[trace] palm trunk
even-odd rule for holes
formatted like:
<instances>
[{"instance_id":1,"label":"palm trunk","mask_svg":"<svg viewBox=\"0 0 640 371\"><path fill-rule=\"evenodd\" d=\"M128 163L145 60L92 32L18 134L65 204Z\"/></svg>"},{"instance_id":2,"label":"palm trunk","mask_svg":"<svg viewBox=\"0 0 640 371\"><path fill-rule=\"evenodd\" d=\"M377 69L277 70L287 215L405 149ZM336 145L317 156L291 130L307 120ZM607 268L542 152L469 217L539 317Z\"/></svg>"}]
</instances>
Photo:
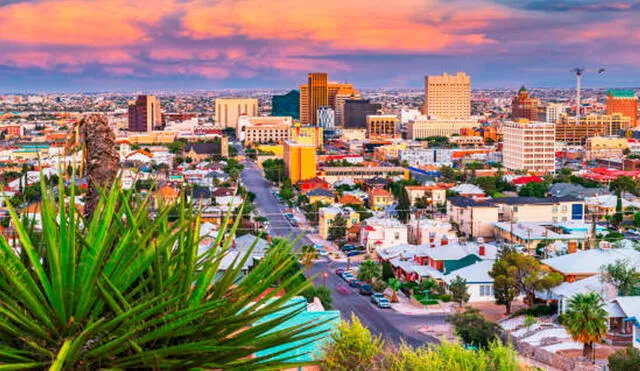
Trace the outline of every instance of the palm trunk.
<instances>
[{"instance_id":1,"label":"palm trunk","mask_svg":"<svg viewBox=\"0 0 640 371\"><path fill-rule=\"evenodd\" d=\"M592 359L593 355L593 343L584 343L583 350L583 356L588 360Z\"/></svg>"},{"instance_id":2,"label":"palm trunk","mask_svg":"<svg viewBox=\"0 0 640 371\"><path fill-rule=\"evenodd\" d=\"M507 302L509 303L505 304L506 310L506 315L510 315L511 313L511 302Z\"/></svg>"}]
</instances>

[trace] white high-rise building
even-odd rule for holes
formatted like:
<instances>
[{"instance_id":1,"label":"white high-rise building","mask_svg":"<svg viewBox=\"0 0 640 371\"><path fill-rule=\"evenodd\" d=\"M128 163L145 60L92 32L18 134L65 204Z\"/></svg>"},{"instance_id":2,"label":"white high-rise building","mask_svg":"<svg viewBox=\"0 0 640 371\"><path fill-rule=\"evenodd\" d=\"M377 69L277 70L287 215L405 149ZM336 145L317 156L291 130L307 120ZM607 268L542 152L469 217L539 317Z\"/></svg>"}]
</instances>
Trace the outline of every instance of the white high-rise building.
<instances>
[{"instance_id":1,"label":"white high-rise building","mask_svg":"<svg viewBox=\"0 0 640 371\"><path fill-rule=\"evenodd\" d=\"M329 106L320 106L317 111L318 122L318 126L327 129L333 129L335 126L335 111Z\"/></svg>"},{"instance_id":2,"label":"white high-rise building","mask_svg":"<svg viewBox=\"0 0 640 371\"><path fill-rule=\"evenodd\" d=\"M563 104L559 103L549 103L546 108L546 122L550 122L555 123L559 120L562 114L566 112L567 108L567 106Z\"/></svg>"},{"instance_id":3,"label":"white high-rise building","mask_svg":"<svg viewBox=\"0 0 640 371\"><path fill-rule=\"evenodd\" d=\"M503 125L503 163L505 167L510 170L523 170L539 172L550 173L555 171L555 124L546 122L531 122L527 120L521 120L518 122L509 122Z\"/></svg>"},{"instance_id":4,"label":"white high-rise building","mask_svg":"<svg viewBox=\"0 0 640 371\"><path fill-rule=\"evenodd\" d=\"M423 109L424 114L430 116L434 116L445 119L467 119L471 114L471 90L470 86L471 78L463 72L459 72L454 75L450 75L446 73L440 76L425 76L425 101Z\"/></svg>"}]
</instances>

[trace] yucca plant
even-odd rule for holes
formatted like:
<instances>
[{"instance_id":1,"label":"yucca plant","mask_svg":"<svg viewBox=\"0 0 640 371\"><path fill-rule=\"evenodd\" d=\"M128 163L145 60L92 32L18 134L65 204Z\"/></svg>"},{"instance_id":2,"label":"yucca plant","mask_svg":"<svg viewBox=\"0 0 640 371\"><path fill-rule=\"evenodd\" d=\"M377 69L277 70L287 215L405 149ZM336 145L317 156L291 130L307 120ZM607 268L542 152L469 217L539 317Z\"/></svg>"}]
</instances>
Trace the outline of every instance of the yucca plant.
<instances>
[{"instance_id":1,"label":"yucca plant","mask_svg":"<svg viewBox=\"0 0 640 371\"><path fill-rule=\"evenodd\" d=\"M42 182L41 228L28 228L10 204L9 209L17 237L14 245L0 237L0 370L47 369L58 370L137 369L280 369L287 361L286 353L292 350L288 345L322 335L314 329L316 322L281 330L282 324L299 313L288 308L287 301L310 285L299 272L291 277L289 268L298 263L291 244L283 241L269 250L264 258L243 275L243 269L251 254L240 256L224 271L220 269L223 258L232 247L229 236L233 236L240 219L230 223L228 215L214 244L206 253L198 256L199 232L199 216L182 196L176 205L169 205L152 215L149 200L121 190L117 184L103 191L92 218L86 221L74 208L74 185L69 190L70 205L65 204L65 187L60 176L58 196ZM252 357L256 351L275 347L279 350L266 357ZM175 222L168 219L169 209L178 210ZM286 292L282 297L275 297L281 288ZM282 316L268 316L278 311ZM277 285L278 290L267 290Z\"/></svg>"}]
</instances>

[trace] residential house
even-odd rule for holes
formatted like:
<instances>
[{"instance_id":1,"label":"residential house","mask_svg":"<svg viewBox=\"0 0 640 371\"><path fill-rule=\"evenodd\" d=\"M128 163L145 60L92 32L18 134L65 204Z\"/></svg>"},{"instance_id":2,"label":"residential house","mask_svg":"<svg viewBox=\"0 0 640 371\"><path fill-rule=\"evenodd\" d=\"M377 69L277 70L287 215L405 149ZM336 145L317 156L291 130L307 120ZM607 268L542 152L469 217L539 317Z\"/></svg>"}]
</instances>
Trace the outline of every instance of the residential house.
<instances>
[{"instance_id":1,"label":"residential house","mask_svg":"<svg viewBox=\"0 0 640 371\"><path fill-rule=\"evenodd\" d=\"M626 296L624 297L618 297L613 299L608 302L606 308L609 314L609 330L605 337L605 341L613 345L630 346L640 350L640 296Z\"/></svg>"},{"instance_id":2,"label":"residential house","mask_svg":"<svg viewBox=\"0 0 640 371\"><path fill-rule=\"evenodd\" d=\"M603 219L609 215L613 215L616 211L618 196L609 194L605 195L604 194L591 197L585 197L584 200L586 211L586 216L589 221L594 216L598 219ZM640 209L640 202L623 198L621 200L623 211L629 208L636 209Z\"/></svg>"},{"instance_id":3,"label":"residential house","mask_svg":"<svg viewBox=\"0 0 640 371\"><path fill-rule=\"evenodd\" d=\"M617 297L617 288L612 284L603 280L602 274L596 274L592 276L578 281L570 282L565 282L544 292L539 292L535 294L538 299L547 300L557 303L558 313L565 313L568 307L569 302L576 294L584 294L592 292L596 292L602 297L604 301L608 301Z\"/></svg>"},{"instance_id":4,"label":"residential house","mask_svg":"<svg viewBox=\"0 0 640 371\"><path fill-rule=\"evenodd\" d=\"M445 237L450 240L456 240L457 238L454 231L453 232L451 224L447 221L434 219L418 218L417 219L413 214L411 220L407 223L408 233L408 240L410 244L418 245L426 243L430 243L436 240Z\"/></svg>"},{"instance_id":5,"label":"residential house","mask_svg":"<svg viewBox=\"0 0 640 371\"><path fill-rule=\"evenodd\" d=\"M326 189L321 188L317 188L310 191L305 194L308 199L310 204L314 204L317 202L324 204L333 204L335 200L335 196L334 192Z\"/></svg>"},{"instance_id":6,"label":"residential house","mask_svg":"<svg viewBox=\"0 0 640 371\"><path fill-rule=\"evenodd\" d=\"M481 188L476 185L472 184L463 183L449 189L451 191L456 193L460 196L465 197L477 199L482 199L486 197L485 192Z\"/></svg>"},{"instance_id":7,"label":"residential house","mask_svg":"<svg viewBox=\"0 0 640 371\"><path fill-rule=\"evenodd\" d=\"M344 194L337 202L343 205L358 205L363 206L364 204L363 200L361 198L354 196L350 194Z\"/></svg>"},{"instance_id":8,"label":"residential house","mask_svg":"<svg viewBox=\"0 0 640 371\"><path fill-rule=\"evenodd\" d=\"M371 217L361 222L360 243L365 247L368 252L380 249L388 248L393 246L407 244L408 240L408 230L406 225L394 218L389 218Z\"/></svg>"},{"instance_id":9,"label":"residential house","mask_svg":"<svg viewBox=\"0 0 640 371\"><path fill-rule=\"evenodd\" d=\"M447 216L458 230L465 236L469 238L475 238L479 237L488 238L493 238L494 234L494 223L498 222L499 209L495 204L485 201L477 201L472 198L460 196L449 198L447 205Z\"/></svg>"},{"instance_id":10,"label":"residential house","mask_svg":"<svg viewBox=\"0 0 640 371\"><path fill-rule=\"evenodd\" d=\"M319 209L319 220L318 227L320 236L326 240L329 236L329 231L334 220L339 214L343 216L346 221L346 225L347 229L360 222L360 216L358 212L349 207L339 207L337 204L332 206L324 207Z\"/></svg>"},{"instance_id":11,"label":"residential house","mask_svg":"<svg viewBox=\"0 0 640 371\"><path fill-rule=\"evenodd\" d=\"M470 296L468 301L472 303L481 302L494 302L495 300L493 289L494 279L488 274L492 269L494 262L493 260L482 260L454 271L448 274L444 275L443 280L447 285L450 285L452 281L459 277L466 280L467 292Z\"/></svg>"},{"instance_id":12,"label":"residential house","mask_svg":"<svg viewBox=\"0 0 640 371\"><path fill-rule=\"evenodd\" d=\"M565 252L571 253L576 252L578 248L585 247L588 245L591 237L590 232L592 227L590 224L579 222L560 222L552 223L530 222L499 222L495 224L495 234L497 239L502 242L510 243L522 248L529 253L533 255L537 254L538 247L542 245L547 245L545 253L549 256L553 256ZM606 228L600 226L596 226L596 233L606 233ZM560 246L563 247L561 252L555 249ZM553 244L557 242L562 242L564 245Z\"/></svg>"},{"instance_id":13,"label":"residential house","mask_svg":"<svg viewBox=\"0 0 640 371\"><path fill-rule=\"evenodd\" d=\"M579 250L574 253L558 256L542 260L541 263L553 271L561 273L564 277L565 281L572 282L590 277L600 273L603 265L614 263L618 260L625 261L637 270L640 270L640 252L632 248L614 248L608 247L608 243L602 243L600 247L587 250Z\"/></svg>"},{"instance_id":14,"label":"residential house","mask_svg":"<svg viewBox=\"0 0 640 371\"><path fill-rule=\"evenodd\" d=\"M587 197L593 197L603 195L608 195L612 193L606 188L587 188L583 186L578 184L566 183L553 183L549 188L549 195L556 197L564 197L569 196L574 197L580 199L584 199Z\"/></svg>"},{"instance_id":15,"label":"residential house","mask_svg":"<svg viewBox=\"0 0 640 371\"><path fill-rule=\"evenodd\" d=\"M313 178L304 180L297 182L301 192L304 193L317 189L331 190L331 184L322 179L318 177Z\"/></svg>"},{"instance_id":16,"label":"residential house","mask_svg":"<svg viewBox=\"0 0 640 371\"><path fill-rule=\"evenodd\" d=\"M155 197L155 207L158 209L164 206L170 205L176 202L180 195L180 191L170 186L166 185L157 190Z\"/></svg>"},{"instance_id":17,"label":"residential house","mask_svg":"<svg viewBox=\"0 0 640 371\"><path fill-rule=\"evenodd\" d=\"M563 198L553 197L540 198L532 197L508 197L494 199L487 201L499 207L498 217L500 221L527 222L584 222L584 201L573 197L568 196Z\"/></svg>"},{"instance_id":18,"label":"residential house","mask_svg":"<svg viewBox=\"0 0 640 371\"><path fill-rule=\"evenodd\" d=\"M385 178L377 176L368 179L364 179L363 182L366 191L370 191L373 189L381 189L385 187L389 182L389 180Z\"/></svg>"},{"instance_id":19,"label":"residential house","mask_svg":"<svg viewBox=\"0 0 640 371\"><path fill-rule=\"evenodd\" d=\"M442 187L438 185L426 185L422 186L406 186L405 189L412 205L415 204L416 200L424 198L427 205L440 206L445 204L446 200L446 188Z\"/></svg>"},{"instance_id":20,"label":"residential house","mask_svg":"<svg viewBox=\"0 0 640 371\"><path fill-rule=\"evenodd\" d=\"M394 203L394 199L393 195L389 192L381 188L374 188L369 190L368 195L368 206L373 210L382 210Z\"/></svg>"},{"instance_id":21,"label":"residential house","mask_svg":"<svg viewBox=\"0 0 640 371\"><path fill-rule=\"evenodd\" d=\"M208 142L210 143L189 143L184 146L182 153L182 158L190 158L194 161L199 162L209 158L216 154L220 154L220 143Z\"/></svg>"}]
</instances>

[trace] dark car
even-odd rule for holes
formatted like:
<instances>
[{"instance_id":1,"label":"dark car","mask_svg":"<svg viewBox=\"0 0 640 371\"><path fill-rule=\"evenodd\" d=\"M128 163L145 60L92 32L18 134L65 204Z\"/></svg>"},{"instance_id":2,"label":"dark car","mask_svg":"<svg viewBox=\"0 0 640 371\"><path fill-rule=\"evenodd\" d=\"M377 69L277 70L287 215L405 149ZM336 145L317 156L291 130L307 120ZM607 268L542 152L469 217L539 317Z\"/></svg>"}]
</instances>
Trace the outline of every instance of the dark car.
<instances>
[{"instance_id":1,"label":"dark car","mask_svg":"<svg viewBox=\"0 0 640 371\"><path fill-rule=\"evenodd\" d=\"M362 251L351 251L347 253L347 257L351 257L361 255L365 253Z\"/></svg>"},{"instance_id":2,"label":"dark car","mask_svg":"<svg viewBox=\"0 0 640 371\"><path fill-rule=\"evenodd\" d=\"M356 250L356 247L352 245L346 245L342 247L342 251L346 253L347 252Z\"/></svg>"},{"instance_id":3,"label":"dark car","mask_svg":"<svg viewBox=\"0 0 640 371\"><path fill-rule=\"evenodd\" d=\"M349 286L355 288L359 288L360 286L360 282L356 279L354 279L349 281Z\"/></svg>"},{"instance_id":4,"label":"dark car","mask_svg":"<svg viewBox=\"0 0 640 371\"><path fill-rule=\"evenodd\" d=\"M372 295L374 291L370 284L362 284L361 286L360 284L359 293L362 295Z\"/></svg>"},{"instance_id":5,"label":"dark car","mask_svg":"<svg viewBox=\"0 0 640 371\"><path fill-rule=\"evenodd\" d=\"M335 270L335 274L339 276L341 276L344 271L344 269L340 268L339 268Z\"/></svg>"}]
</instances>

